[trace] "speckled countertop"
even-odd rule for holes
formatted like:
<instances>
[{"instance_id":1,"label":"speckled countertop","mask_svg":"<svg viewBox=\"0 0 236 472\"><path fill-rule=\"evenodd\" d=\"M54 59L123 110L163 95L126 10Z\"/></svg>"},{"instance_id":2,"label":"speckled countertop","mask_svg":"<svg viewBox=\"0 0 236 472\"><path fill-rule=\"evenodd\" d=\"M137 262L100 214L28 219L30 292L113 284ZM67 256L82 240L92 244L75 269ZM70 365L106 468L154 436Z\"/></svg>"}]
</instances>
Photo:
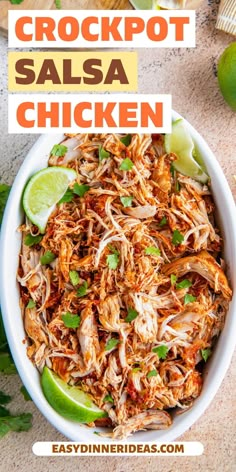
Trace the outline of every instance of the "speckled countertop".
<instances>
[{"instance_id":1,"label":"speckled countertop","mask_svg":"<svg viewBox=\"0 0 236 472\"><path fill-rule=\"evenodd\" d=\"M33 469L38 472L65 471L88 471L106 472L114 470L118 472L131 471L140 472L144 470L172 472L187 472L201 470L208 472L234 472L236 461L236 387L236 357L235 355L226 376L214 400L203 416L181 437L182 441L198 440L203 443L205 451L202 457L117 458L84 458L54 458L40 458L33 455L31 450L33 442L43 440L62 440L66 439L50 425L31 402L25 402L19 391L21 384L18 376L11 376L0 377L0 389L14 395L14 400L11 405L13 412L33 411L33 429L27 433L11 433L1 441L0 471L25 472ZM236 173L236 115L224 103L218 89L215 71L218 58L220 54L233 38L214 29L216 14L219 1L210 0L207 6L201 8L197 16L197 49L163 50L139 50L139 93L172 93L173 108L187 118L207 141L223 168L235 197L236 195L236 184L232 176ZM11 184L26 154L37 137L36 135L7 135L7 41L2 36L0 40L1 74L0 99L0 180Z\"/></svg>"}]
</instances>

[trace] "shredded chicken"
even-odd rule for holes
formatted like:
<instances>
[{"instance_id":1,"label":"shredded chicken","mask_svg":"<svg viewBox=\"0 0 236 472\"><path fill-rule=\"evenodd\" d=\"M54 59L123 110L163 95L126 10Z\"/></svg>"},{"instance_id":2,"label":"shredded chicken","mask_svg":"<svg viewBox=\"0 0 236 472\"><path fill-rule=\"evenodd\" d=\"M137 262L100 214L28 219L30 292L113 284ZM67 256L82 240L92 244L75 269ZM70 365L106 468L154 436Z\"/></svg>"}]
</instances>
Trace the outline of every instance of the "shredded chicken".
<instances>
[{"instance_id":1,"label":"shredded chicken","mask_svg":"<svg viewBox=\"0 0 236 472\"><path fill-rule=\"evenodd\" d=\"M162 135L132 135L128 147L121 140L122 135L106 134L75 134L66 136L62 144L68 148L64 156L49 156L49 166L66 166L77 170L77 179L69 185L86 185L83 197L72 194L71 201L59 202L50 217L42 240L31 248L24 244L26 234L38 234L38 229L28 221L22 226L23 240L18 273L25 329L28 339L28 356L41 372L45 364L52 369L65 381L90 394L96 404L107 412L107 418L103 419L103 426L113 426L111 437L120 440L141 429L163 429L172 425L172 412L190 408L195 398L200 395L203 381L204 350L209 353L222 329L232 293L224 271L225 264L222 258L222 241L214 217L214 205L209 184L204 185L173 170L174 155L164 153ZM41 264L40 258L48 250L56 256L47 266ZM64 314L70 317L77 315L78 323L72 328L67 325ZM101 159L101 150L107 151ZM106 401L112 397L113 402Z\"/></svg>"}]
</instances>

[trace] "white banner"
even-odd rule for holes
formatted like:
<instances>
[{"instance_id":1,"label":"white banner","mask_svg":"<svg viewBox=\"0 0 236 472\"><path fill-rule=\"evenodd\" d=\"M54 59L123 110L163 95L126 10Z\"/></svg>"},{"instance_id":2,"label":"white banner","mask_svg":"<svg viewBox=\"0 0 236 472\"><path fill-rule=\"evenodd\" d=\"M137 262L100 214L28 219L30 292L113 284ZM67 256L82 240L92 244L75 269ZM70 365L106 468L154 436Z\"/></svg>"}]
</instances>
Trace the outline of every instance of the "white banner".
<instances>
[{"instance_id":1,"label":"white banner","mask_svg":"<svg viewBox=\"0 0 236 472\"><path fill-rule=\"evenodd\" d=\"M79 94L75 95L71 94L9 94L8 99L8 129L9 133L55 133L62 132L67 133L92 132L151 133L171 133L171 95L133 94Z\"/></svg>"},{"instance_id":2,"label":"white banner","mask_svg":"<svg viewBox=\"0 0 236 472\"><path fill-rule=\"evenodd\" d=\"M83 10L63 10L59 11L45 10L23 10L12 10L8 11L9 19L9 48L27 47L32 48L70 48L74 47L79 48L127 48L166 47L171 48L178 47L195 47L195 11L189 10L150 11L146 10L139 11L115 10L99 10L95 11Z\"/></svg>"},{"instance_id":3,"label":"white banner","mask_svg":"<svg viewBox=\"0 0 236 472\"><path fill-rule=\"evenodd\" d=\"M160 443L126 443L120 442L118 443L114 442L106 443L101 441L101 442L82 444L84 443L68 442L37 442L33 444L32 450L35 455L40 456L135 456L165 456L169 455L174 456L198 456L203 454L204 450L203 444L200 442L184 442Z\"/></svg>"}]
</instances>

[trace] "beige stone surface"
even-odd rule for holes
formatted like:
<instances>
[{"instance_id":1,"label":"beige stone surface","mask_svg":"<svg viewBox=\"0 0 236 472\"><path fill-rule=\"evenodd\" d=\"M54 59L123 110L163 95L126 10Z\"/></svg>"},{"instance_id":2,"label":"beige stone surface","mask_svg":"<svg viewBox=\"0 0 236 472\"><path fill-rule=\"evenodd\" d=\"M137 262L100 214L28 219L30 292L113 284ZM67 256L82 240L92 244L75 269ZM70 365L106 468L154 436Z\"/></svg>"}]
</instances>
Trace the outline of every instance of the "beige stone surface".
<instances>
[{"instance_id":1,"label":"beige stone surface","mask_svg":"<svg viewBox=\"0 0 236 472\"><path fill-rule=\"evenodd\" d=\"M216 472L232 472L236 470L236 393L236 372L235 365L236 357L235 355L226 376L212 404L202 416L180 439L188 441L197 439L203 443L205 451L202 457L116 458L62 458L40 458L33 455L31 450L33 442L43 440L61 440L66 439L50 425L31 402L25 402L19 391L21 383L18 376L0 377L0 389L14 395L12 410L16 412L33 411L33 429L27 433L11 433L1 441L0 472L10 471L15 472L35 471L39 472L66 471L126 472L130 471L141 472L145 470L152 472L188 472L193 471ZM218 57L233 38L215 29L216 15L219 1L209 0L209 4L200 9L197 16L197 48L194 50L186 49L167 50L161 49L139 51L139 91L143 93L171 93L173 97L173 108L187 118L205 138L222 166L234 195L236 196L236 183L232 176L236 173L236 114L231 111L224 102L218 88L215 71ZM12 182L28 150L38 136L32 135L7 135L7 91L6 40L0 38L0 57L4 60L1 68L0 107L0 126L1 130L0 143L0 180L7 182Z\"/></svg>"}]
</instances>

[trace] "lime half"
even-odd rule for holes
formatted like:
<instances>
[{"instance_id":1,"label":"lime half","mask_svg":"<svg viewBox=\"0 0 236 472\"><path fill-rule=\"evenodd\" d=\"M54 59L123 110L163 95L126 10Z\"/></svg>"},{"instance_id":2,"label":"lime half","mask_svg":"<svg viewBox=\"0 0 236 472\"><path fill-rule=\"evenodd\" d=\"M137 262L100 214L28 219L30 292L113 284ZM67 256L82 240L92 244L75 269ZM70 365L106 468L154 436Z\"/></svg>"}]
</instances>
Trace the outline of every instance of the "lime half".
<instances>
[{"instance_id":1,"label":"lime half","mask_svg":"<svg viewBox=\"0 0 236 472\"><path fill-rule=\"evenodd\" d=\"M62 416L72 421L84 423L89 423L94 421L99 418L106 417L107 413L96 406L92 401L89 396L77 387L70 386L56 375L53 371L46 367L44 367L41 379L42 390L49 404Z\"/></svg>"},{"instance_id":2,"label":"lime half","mask_svg":"<svg viewBox=\"0 0 236 472\"><path fill-rule=\"evenodd\" d=\"M183 174L189 176L194 179L203 183L206 183L209 179L208 175L204 171L201 165L197 162L193 156L196 155L196 151L194 147L194 143L182 119L177 119L172 125L172 134L165 134L165 148L167 153L172 153L176 154L177 158L173 163L173 167L178 171Z\"/></svg>"},{"instance_id":3,"label":"lime half","mask_svg":"<svg viewBox=\"0 0 236 472\"><path fill-rule=\"evenodd\" d=\"M55 167L49 167L38 172L30 179L24 191L23 198L23 207L27 216L39 229L43 233L45 230L48 219L56 204L62 197L65 193L70 182L76 179L77 175L75 170L66 168L53 166Z\"/></svg>"},{"instance_id":4,"label":"lime half","mask_svg":"<svg viewBox=\"0 0 236 472\"><path fill-rule=\"evenodd\" d=\"M227 47L221 56L219 60L218 67L218 80L221 92L225 100L232 109L236 112L236 42L233 42Z\"/></svg>"}]
</instances>

